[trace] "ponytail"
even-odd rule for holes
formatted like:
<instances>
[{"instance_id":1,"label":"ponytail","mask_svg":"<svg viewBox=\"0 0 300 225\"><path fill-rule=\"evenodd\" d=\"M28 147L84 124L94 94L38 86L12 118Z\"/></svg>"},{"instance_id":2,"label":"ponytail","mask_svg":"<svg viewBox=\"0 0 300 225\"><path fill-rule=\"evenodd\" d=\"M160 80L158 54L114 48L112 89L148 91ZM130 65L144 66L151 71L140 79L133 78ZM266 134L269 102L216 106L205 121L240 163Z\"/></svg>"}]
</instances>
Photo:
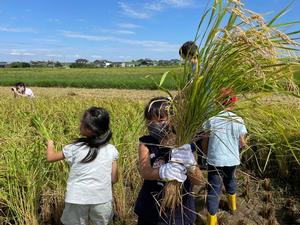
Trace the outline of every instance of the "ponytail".
<instances>
[{"instance_id":1,"label":"ponytail","mask_svg":"<svg viewBox=\"0 0 300 225\"><path fill-rule=\"evenodd\" d=\"M82 143L82 145L85 145L89 147L89 151L87 155L79 162L84 163L88 163L92 161L96 158L100 147L108 143L110 140L112 136L112 134L111 130L108 130L107 132L100 136L94 136L78 138L74 143Z\"/></svg>"}]
</instances>

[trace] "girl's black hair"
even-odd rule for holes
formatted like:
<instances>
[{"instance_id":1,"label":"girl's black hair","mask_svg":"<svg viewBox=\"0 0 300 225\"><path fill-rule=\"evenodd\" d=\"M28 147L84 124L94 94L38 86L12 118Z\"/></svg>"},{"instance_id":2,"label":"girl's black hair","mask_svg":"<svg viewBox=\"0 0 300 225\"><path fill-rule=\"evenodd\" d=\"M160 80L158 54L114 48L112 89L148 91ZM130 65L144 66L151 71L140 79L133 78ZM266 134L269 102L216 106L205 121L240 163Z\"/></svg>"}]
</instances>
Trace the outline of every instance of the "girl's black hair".
<instances>
[{"instance_id":1,"label":"girl's black hair","mask_svg":"<svg viewBox=\"0 0 300 225\"><path fill-rule=\"evenodd\" d=\"M86 146L90 147L89 151L85 158L80 161L83 163L87 163L93 161L97 156L99 149L99 147L108 143L112 136L112 133L110 129L110 119L109 114L107 110L103 108L93 107L92 107L85 111L81 121L81 126L90 131L91 131L92 135L90 136L78 138L74 143L83 143L83 145L88 145Z\"/></svg>"},{"instance_id":2,"label":"girl's black hair","mask_svg":"<svg viewBox=\"0 0 300 225\"><path fill-rule=\"evenodd\" d=\"M159 119L165 117L166 117L169 115L170 105L170 99L169 99L165 97L155 97L157 98L152 98L146 106L144 112L144 118L149 121L153 120L154 119Z\"/></svg>"},{"instance_id":3,"label":"girl's black hair","mask_svg":"<svg viewBox=\"0 0 300 225\"><path fill-rule=\"evenodd\" d=\"M185 42L180 48L179 51L179 55L183 58L185 59L194 57L194 56L198 55L198 46L194 43L196 42L190 41Z\"/></svg>"},{"instance_id":4,"label":"girl's black hair","mask_svg":"<svg viewBox=\"0 0 300 225\"><path fill-rule=\"evenodd\" d=\"M17 86L24 87L25 89L25 86L26 88L25 83L21 82L19 82L15 84L16 88Z\"/></svg>"}]
</instances>

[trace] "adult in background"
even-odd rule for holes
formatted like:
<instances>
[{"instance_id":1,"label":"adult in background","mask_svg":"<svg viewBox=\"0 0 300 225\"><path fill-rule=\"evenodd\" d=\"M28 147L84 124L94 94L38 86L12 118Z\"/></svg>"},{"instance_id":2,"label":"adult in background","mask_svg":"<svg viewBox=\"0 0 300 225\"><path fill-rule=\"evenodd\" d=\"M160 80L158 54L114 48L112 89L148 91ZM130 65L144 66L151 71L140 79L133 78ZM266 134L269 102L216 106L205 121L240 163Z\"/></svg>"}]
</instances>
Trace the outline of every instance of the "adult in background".
<instances>
[{"instance_id":1,"label":"adult in background","mask_svg":"<svg viewBox=\"0 0 300 225\"><path fill-rule=\"evenodd\" d=\"M15 97L21 96L22 97L26 97L33 98L34 96L33 91L29 88L26 87L25 83L21 82L17 82L19 83L16 83L15 88L10 89L13 91Z\"/></svg>"}]
</instances>

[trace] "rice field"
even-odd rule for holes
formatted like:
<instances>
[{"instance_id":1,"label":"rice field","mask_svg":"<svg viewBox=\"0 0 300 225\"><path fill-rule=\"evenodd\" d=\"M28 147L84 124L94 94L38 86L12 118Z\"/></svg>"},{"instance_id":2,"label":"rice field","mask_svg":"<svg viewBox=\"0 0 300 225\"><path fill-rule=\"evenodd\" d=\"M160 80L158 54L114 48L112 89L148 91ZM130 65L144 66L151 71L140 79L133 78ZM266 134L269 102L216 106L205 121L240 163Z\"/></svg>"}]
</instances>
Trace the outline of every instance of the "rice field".
<instances>
[{"instance_id":1,"label":"rice field","mask_svg":"<svg viewBox=\"0 0 300 225\"><path fill-rule=\"evenodd\" d=\"M12 86L18 82L23 82L29 86L44 87L60 87L89 88L135 89L155 90L162 76L166 71L170 71L168 78L181 76L183 68L179 67L137 67L135 68L112 68L82 69L46 68L0 68L0 86ZM164 88L171 89L176 89L176 85L174 79L166 79L164 83ZM294 70L295 78L300 86L300 67L295 65Z\"/></svg>"},{"instance_id":2,"label":"rice field","mask_svg":"<svg viewBox=\"0 0 300 225\"><path fill-rule=\"evenodd\" d=\"M37 116L43 121L51 137L55 142L58 150L78 136L79 121L83 111L90 106L102 106L108 109L111 115L113 136L112 143L118 148L120 155L119 162L120 178L118 183L114 186L115 208L115 224L131 225L135 223L136 218L133 212L134 203L142 181L137 169L137 153L138 137L145 132L142 116L144 104L151 97L163 94L157 91L144 93L140 91L114 90L114 94L108 90L98 90L70 89L78 95L71 95L64 89L57 89L49 90L47 96L47 89L38 88L39 97L33 100L25 99L14 99L5 88L0 88L1 95L0 106L0 224L36 225L41 224L60 224L59 220L64 204L64 196L68 167L65 162L50 164L46 162L44 140L35 128L31 120ZM287 142L283 138L276 124L277 118L289 124L284 131L288 136L297 156L300 157L299 146L300 115L299 111L300 107L298 99L290 98L284 98L280 96L269 96L261 99L262 106L271 109L267 112L258 107L254 110L250 106L240 105L240 113L247 118L246 122L250 133L249 140L253 148L249 148L243 155L243 163L241 168L247 170L251 168L259 177L270 176L278 176L278 171L287 178L294 174L297 163L286 147ZM270 125L257 127L257 120ZM204 201L204 196L199 194L198 199ZM268 146L271 141L274 145Z\"/></svg>"},{"instance_id":3,"label":"rice field","mask_svg":"<svg viewBox=\"0 0 300 225\"><path fill-rule=\"evenodd\" d=\"M156 89L157 87L154 82L159 83L160 79L164 72L169 71L175 76L179 74L181 70L179 67L137 67L133 68L104 68L82 69L48 68L21 68L17 69L11 68L4 68L0 69L0 86L11 86L18 82L23 82L29 86L50 87L70 87L93 88L107 88L130 89ZM167 88L174 88L174 81L169 80L163 85Z\"/></svg>"},{"instance_id":4,"label":"rice field","mask_svg":"<svg viewBox=\"0 0 300 225\"><path fill-rule=\"evenodd\" d=\"M230 1L225 5L220 1L214 1L213 5L203 15L196 34L195 41L201 40L195 66L196 72L192 72L191 62L186 62L185 68L154 68L71 69L4 69L0 71L0 85L9 86L18 81L23 81L29 86L66 87L61 93L59 89L37 88L35 93L38 97L34 99L13 98L8 87L3 88L0 107L0 223L7 225L19 225L60 224L59 220L64 204L64 196L68 167L65 162L50 164L45 161L45 141L35 127L43 120L42 132L54 140L58 150L78 136L79 121L83 111L91 106L101 106L107 108L111 115L113 137L112 142L119 151L120 180L114 187L115 218L113 224L132 225L136 223L136 217L133 212L134 203L142 181L137 168L137 153L138 137L146 132L142 119L144 103L152 96L168 94L147 91L111 90L84 90L68 87L145 89L160 89L173 96L178 94L172 101L172 114L169 119L176 129L174 141L174 147L192 141L203 130L202 125L207 119L223 110L220 92L223 88L234 90L240 99L235 111L243 117L249 133L247 142L248 146L241 152L242 162L239 172L239 208L237 217L221 212L217 223L231 225L246 224L296 224L300 216L299 200L300 144L300 115L299 90L294 83L295 79L299 81L299 68L284 58L292 52L291 45L297 50L299 45L292 36L298 32L286 34L275 28L290 25L274 23L287 9L280 12L269 22L265 22L262 16L244 8L240 1ZM200 192L196 192L197 208L201 213L205 208L205 182ZM163 189L169 198L180 198L180 192L167 192L168 182ZM198 225L206 223L199 212ZM163 75L168 70L174 79ZM208 25L202 25L204 20L208 20ZM181 184L177 182L176 186L181 190ZM171 93L175 88L179 93ZM204 34L200 31L206 26ZM283 210L287 215L282 215Z\"/></svg>"}]
</instances>

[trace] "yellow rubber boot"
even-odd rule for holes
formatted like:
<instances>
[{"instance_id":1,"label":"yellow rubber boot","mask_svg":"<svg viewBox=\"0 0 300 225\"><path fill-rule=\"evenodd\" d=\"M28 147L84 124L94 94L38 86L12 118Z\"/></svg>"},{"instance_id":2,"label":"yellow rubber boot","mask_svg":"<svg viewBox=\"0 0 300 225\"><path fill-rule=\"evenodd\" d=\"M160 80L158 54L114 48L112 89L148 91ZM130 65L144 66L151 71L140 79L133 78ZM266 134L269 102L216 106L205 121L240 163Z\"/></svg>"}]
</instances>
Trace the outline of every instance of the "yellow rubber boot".
<instances>
[{"instance_id":1,"label":"yellow rubber boot","mask_svg":"<svg viewBox=\"0 0 300 225\"><path fill-rule=\"evenodd\" d=\"M207 217L207 221L206 225L216 225L217 223L217 218L216 214L214 215L210 215L210 213L208 213Z\"/></svg>"},{"instance_id":2,"label":"yellow rubber boot","mask_svg":"<svg viewBox=\"0 0 300 225\"><path fill-rule=\"evenodd\" d=\"M230 195L232 194L228 194L227 196L228 200L228 204L229 208L232 213L236 211L237 207L236 206L236 194Z\"/></svg>"}]
</instances>

